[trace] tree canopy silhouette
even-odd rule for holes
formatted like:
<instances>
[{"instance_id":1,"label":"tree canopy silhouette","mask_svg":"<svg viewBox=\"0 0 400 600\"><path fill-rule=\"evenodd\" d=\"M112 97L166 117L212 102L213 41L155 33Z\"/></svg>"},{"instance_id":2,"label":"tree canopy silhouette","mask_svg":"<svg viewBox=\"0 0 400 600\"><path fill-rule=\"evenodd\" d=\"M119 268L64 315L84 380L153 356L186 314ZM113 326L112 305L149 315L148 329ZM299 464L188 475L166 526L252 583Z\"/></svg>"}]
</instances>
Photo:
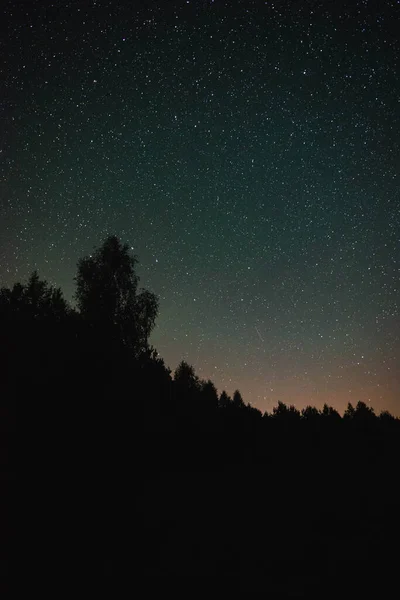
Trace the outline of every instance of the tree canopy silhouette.
<instances>
[{"instance_id":1,"label":"tree canopy silhouette","mask_svg":"<svg viewBox=\"0 0 400 600\"><path fill-rule=\"evenodd\" d=\"M204 408L209 411L217 409L218 405L218 395L217 390L213 382L209 379L206 381L201 381L201 401Z\"/></svg>"},{"instance_id":2,"label":"tree canopy silhouette","mask_svg":"<svg viewBox=\"0 0 400 600\"><path fill-rule=\"evenodd\" d=\"M324 403L321 415L325 420L329 419L332 423L341 421L341 417L338 411L332 407Z\"/></svg>"},{"instance_id":3,"label":"tree canopy silhouette","mask_svg":"<svg viewBox=\"0 0 400 600\"><path fill-rule=\"evenodd\" d=\"M68 316L71 310L68 304L64 298L60 288L53 287L48 285L47 281L40 279L37 271L35 269L32 273L26 285L19 283L15 283L11 289L7 288L1 288L0 293L0 310L3 319L44 319L59 319Z\"/></svg>"},{"instance_id":4,"label":"tree canopy silhouette","mask_svg":"<svg viewBox=\"0 0 400 600\"><path fill-rule=\"evenodd\" d=\"M223 390L220 395L218 403L219 407L225 409L229 407L232 403L232 400L225 390Z\"/></svg>"},{"instance_id":5,"label":"tree canopy silhouette","mask_svg":"<svg viewBox=\"0 0 400 600\"><path fill-rule=\"evenodd\" d=\"M38 274L35 270L29 278L27 284L15 283L12 288L1 288L0 295L1 360L5 377L11 379L18 374L18 379L30 380L32 376L37 377L41 375L53 376L63 369L71 337L71 330L68 325L74 314L64 298L60 289L49 285L46 281L40 279Z\"/></svg>"},{"instance_id":6,"label":"tree canopy silhouette","mask_svg":"<svg viewBox=\"0 0 400 600\"><path fill-rule=\"evenodd\" d=\"M284 423L295 423L299 421L301 416L299 410L293 405L288 406L284 403L279 400L277 406L273 408L273 412L272 417Z\"/></svg>"},{"instance_id":7,"label":"tree canopy silhouette","mask_svg":"<svg viewBox=\"0 0 400 600\"><path fill-rule=\"evenodd\" d=\"M154 327L158 311L158 299L156 295L145 289L138 291L139 276L134 272L138 261L137 256L131 255L128 244L122 244L116 236L109 236L99 248L94 253L79 260L78 265L78 273L75 279L77 288L75 296L80 313L87 323L98 328L110 344L110 339L114 339L138 356L148 348L148 341L150 334Z\"/></svg>"},{"instance_id":8,"label":"tree canopy silhouette","mask_svg":"<svg viewBox=\"0 0 400 600\"><path fill-rule=\"evenodd\" d=\"M245 406L242 396L239 390L235 390L233 396L232 400L234 408L244 408Z\"/></svg>"}]
</instances>

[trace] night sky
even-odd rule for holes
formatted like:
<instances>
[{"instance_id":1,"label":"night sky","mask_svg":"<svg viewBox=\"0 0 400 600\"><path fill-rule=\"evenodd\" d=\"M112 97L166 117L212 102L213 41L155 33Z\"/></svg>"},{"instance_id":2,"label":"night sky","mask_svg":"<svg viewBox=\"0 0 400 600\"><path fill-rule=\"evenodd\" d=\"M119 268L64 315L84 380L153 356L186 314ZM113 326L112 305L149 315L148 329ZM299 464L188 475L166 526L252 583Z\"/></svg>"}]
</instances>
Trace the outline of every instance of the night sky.
<instances>
[{"instance_id":1,"label":"night sky","mask_svg":"<svg viewBox=\"0 0 400 600\"><path fill-rule=\"evenodd\" d=\"M399 60L400 2L395 0L224 1L220 0L104 1L3 1L0 16L1 93L0 286L26 280L33 268L72 299L77 260L99 245L108 234L116 234L138 254L141 284L160 296L160 312L151 341L172 370L183 359L193 364L199 377L212 379L219 391L239 388L245 400L268 412L280 400L298 406L331 404L342 412L348 402L365 401L376 409L400 415L400 328L399 317L400 255L400 77Z\"/></svg>"}]
</instances>

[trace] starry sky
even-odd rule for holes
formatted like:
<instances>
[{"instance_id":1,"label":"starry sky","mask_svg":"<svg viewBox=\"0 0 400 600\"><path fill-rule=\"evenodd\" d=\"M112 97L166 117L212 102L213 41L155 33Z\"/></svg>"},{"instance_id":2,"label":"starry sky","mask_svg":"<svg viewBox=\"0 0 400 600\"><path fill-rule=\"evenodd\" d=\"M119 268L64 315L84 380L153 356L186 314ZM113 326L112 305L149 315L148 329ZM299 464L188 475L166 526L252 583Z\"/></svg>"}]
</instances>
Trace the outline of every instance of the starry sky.
<instances>
[{"instance_id":1,"label":"starry sky","mask_svg":"<svg viewBox=\"0 0 400 600\"><path fill-rule=\"evenodd\" d=\"M400 113L399 54L400 4L398 0L307 0L243 1L209 0L113 1L3 0L0 17L1 113L0 142L0 282L2 286L25 280L33 269L72 299L77 260L99 245L107 234L116 234L138 254L141 284L160 296L160 314L151 341L173 370L182 358L193 364L199 377L212 379L219 391L239 388L245 400L268 412L280 400L298 406L331 404L342 412L348 402L365 401L376 409L400 415L400 328L399 315L400 257Z\"/></svg>"}]
</instances>

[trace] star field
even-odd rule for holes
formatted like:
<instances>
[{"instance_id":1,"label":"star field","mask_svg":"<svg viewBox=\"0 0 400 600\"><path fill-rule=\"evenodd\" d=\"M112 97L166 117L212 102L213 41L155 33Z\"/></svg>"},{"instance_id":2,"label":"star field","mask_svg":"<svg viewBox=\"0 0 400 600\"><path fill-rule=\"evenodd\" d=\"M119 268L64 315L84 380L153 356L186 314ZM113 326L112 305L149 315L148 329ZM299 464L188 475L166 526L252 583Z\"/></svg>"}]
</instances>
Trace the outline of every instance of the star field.
<instances>
[{"instance_id":1,"label":"star field","mask_svg":"<svg viewBox=\"0 0 400 600\"><path fill-rule=\"evenodd\" d=\"M2 3L2 55L0 233L0 285L23 281L35 267L50 282L61 286L67 298L72 300L77 260L111 233L130 244L138 256L141 284L160 296L160 314L151 341L172 370L182 358L193 364L199 376L213 379L219 391L240 389L245 400L268 412L280 400L297 406L331 404L342 412L348 402L364 401L399 416L400 350L399 297L400 261L399 133L400 119L399 52L400 2L393 0L234 2L197 0L113 3L100 1Z\"/></svg>"}]
</instances>

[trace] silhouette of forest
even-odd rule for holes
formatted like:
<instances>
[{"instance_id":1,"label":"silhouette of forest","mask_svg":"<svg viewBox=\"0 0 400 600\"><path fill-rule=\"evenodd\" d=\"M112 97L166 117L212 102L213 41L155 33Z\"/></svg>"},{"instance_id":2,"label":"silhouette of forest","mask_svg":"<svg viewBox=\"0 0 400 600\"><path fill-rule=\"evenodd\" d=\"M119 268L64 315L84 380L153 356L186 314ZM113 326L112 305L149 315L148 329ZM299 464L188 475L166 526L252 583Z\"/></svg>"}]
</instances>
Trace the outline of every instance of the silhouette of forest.
<instances>
[{"instance_id":1,"label":"silhouette of forest","mask_svg":"<svg viewBox=\"0 0 400 600\"><path fill-rule=\"evenodd\" d=\"M148 340L157 320L158 297L140 286L136 271L137 259L117 237L110 236L90 255L77 262L75 308L64 299L62 292L33 273L27 283L0 290L2 399L1 408L3 515L3 575L10 572L20 548L18 532L22 523L25 553L44 583L52 580L63 590L73 579L88 582L84 589L136 590L144 580L147 590L185 589L191 594L204 585L209 593L260 592L283 597L297 597L318 589L322 596L354 590L358 593L376 583L381 591L393 583L398 565L399 513L398 474L400 420L385 411L377 415L366 403L349 404L342 417L332 406L298 408L281 402L268 414L248 404L237 389L231 398L224 389L219 395L213 381L199 379L193 366L182 360L173 374ZM15 456L21 456L24 507L21 518L4 506L17 506Z\"/></svg>"}]
</instances>

